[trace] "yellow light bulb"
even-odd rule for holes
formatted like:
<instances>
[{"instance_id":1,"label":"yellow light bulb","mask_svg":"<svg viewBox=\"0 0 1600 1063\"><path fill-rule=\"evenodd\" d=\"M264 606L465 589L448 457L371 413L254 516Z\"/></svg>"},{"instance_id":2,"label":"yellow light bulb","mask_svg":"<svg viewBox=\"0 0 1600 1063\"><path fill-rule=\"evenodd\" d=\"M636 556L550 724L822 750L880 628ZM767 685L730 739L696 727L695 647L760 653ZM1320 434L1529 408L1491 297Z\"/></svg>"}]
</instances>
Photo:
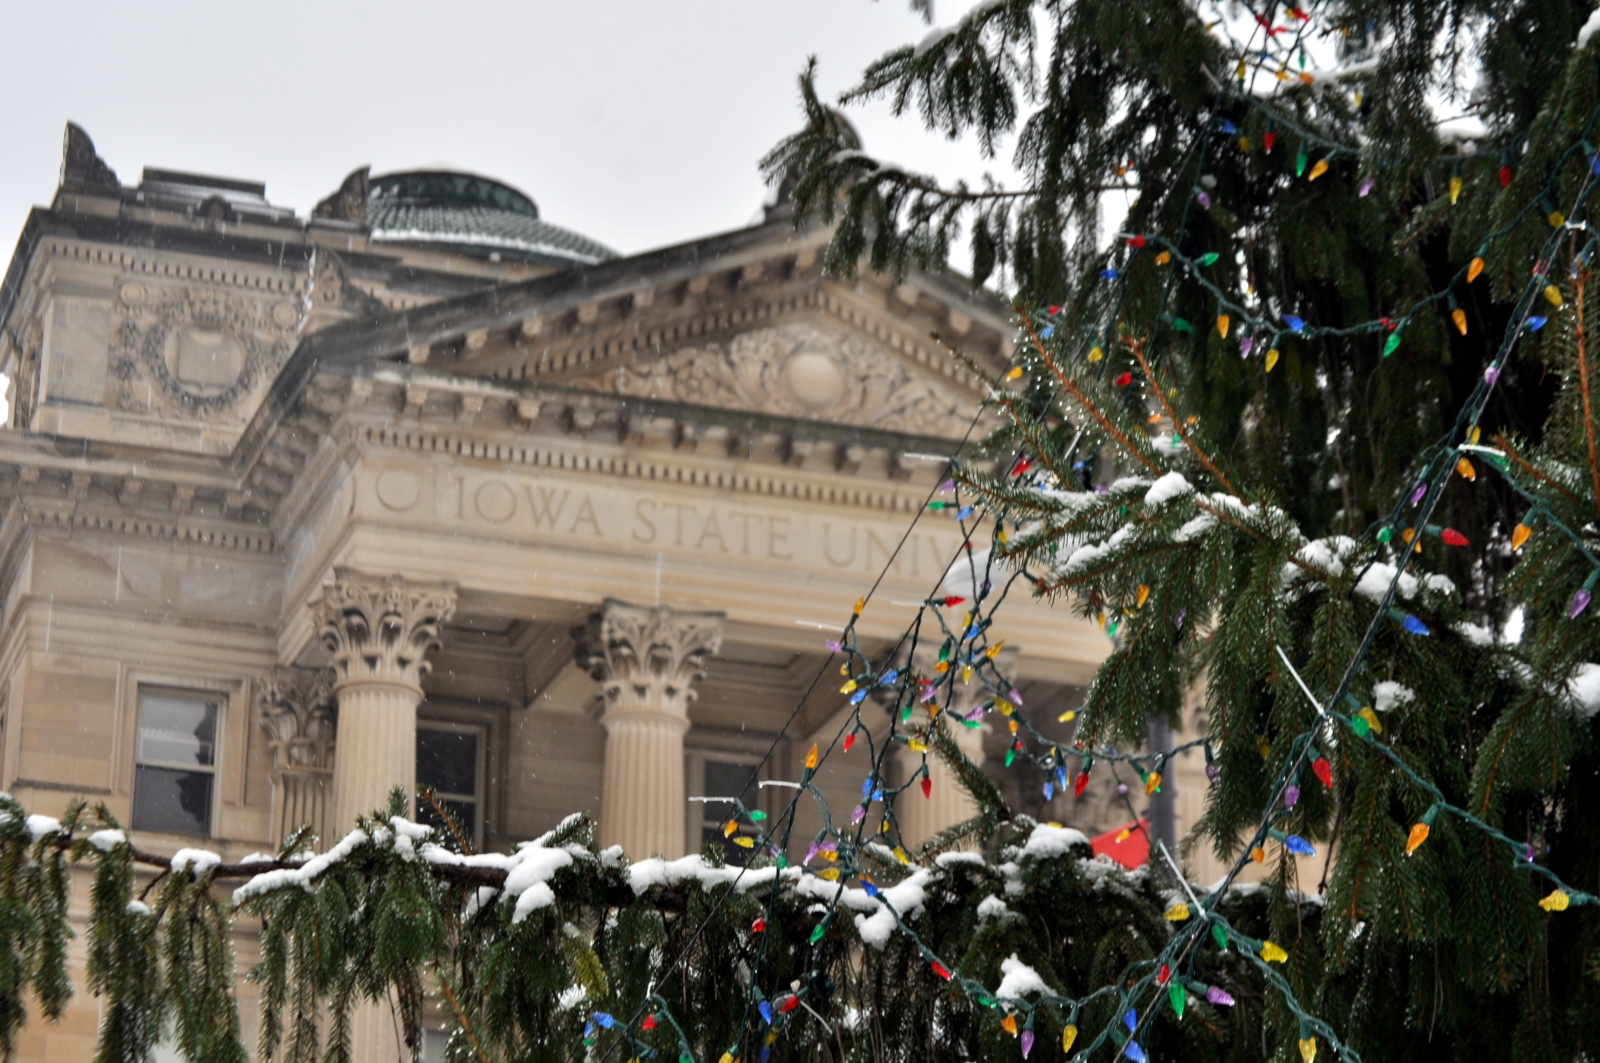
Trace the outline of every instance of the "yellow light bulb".
<instances>
[{"instance_id":1,"label":"yellow light bulb","mask_svg":"<svg viewBox=\"0 0 1600 1063\"><path fill-rule=\"evenodd\" d=\"M1076 1039L1078 1031L1076 1026L1072 1024L1068 1024L1063 1030L1062 1043L1062 1052L1069 1052Z\"/></svg>"},{"instance_id":2,"label":"yellow light bulb","mask_svg":"<svg viewBox=\"0 0 1600 1063\"><path fill-rule=\"evenodd\" d=\"M1476 477L1476 472L1475 468L1468 458L1464 456L1457 461L1455 468L1458 474L1470 481L1475 481Z\"/></svg>"},{"instance_id":3,"label":"yellow light bulb","mask_svg":"<svg viewBox=\"0 0 1600 1063\"><path fill-rule=\"evenodd\" d=\"M1155 261L1157 265L1167 265L1171 260L1172 257L1169 251L1162 251L1156 256Z\"/></svg>"},{"instance_id":4,"label":"yellow light bulb","mask_svg":"<svg viewBox=\"0 0 1600 1063\"><path fill-rule=\"evenodd\" d=\"M1216 320L1216 325L1220 336L1226 338L1228 334L1230 325L1230 319L1228 314L1219 314Z\"/></svg>"},{"instance_id":5,"label":"yellow light bulb","mask_svg":"<svg viewBox=\"0 0 1600 1063\"><path fill-rule=\"evenodd\" d=\"M1138 588L1136 595L1136 606L1142 608L1148 599L1150 594L1150 586L1141 584Z\"/></svg>"},{"instance_id":6,"label":"yellow light bulb","mask_svg":"<svg viewBox=\"0 0 1600 1063\"><path fill-rule=\"evenodd\" d=\"M805 756L804 767L808 769L815 769L819 762L819 746L814 743Z\"/></svg>"},{"instance_id":7,"label":"yellow light bulb","mask_svg":"<svg viewBox=\"0 0 1600 1063\"><path fill-rule=\"evenodd\" d=\"M1300 1039L1298 1043L1301 1056L1304 1063L1314 1063L1317 1052L1317 1040L1313 1037Z\"/></svg>"},{"instance_id":8,"label":"yellow light bulb","mask_svg":"<svg viewBox=\"0 0 1600 1063\"><path fill-rule=\"evenodd\" d=\"M1313 166L1308 175L1308 181L1313 181L1326 173L1329 167L1328 160L1325 158L1318 160Z\"/></svg>"},{"instance_id":9,"label":"yellow light bulb","mask_svg":"<svg viewBox=\"0 0 1600 1063\"><path fill-rule=\"evenodd\" d=\"M1260 955L1263 960L1270 963L1281 963L1289 959L1286 951L1272 941L1268 940L1263 942Z\"/></svg>"},{"instance_id":10,"label":"yellow light bulb","mask_svg":"<svg viewBox=\"0 0 1600 1063\"><path fill-rule=\"evenodd\" d=\"M1006 375L1005 379L1009 381L1013 381L1020 378L1024 372L1023 367L1017 366L1009 370Z\"/></svg>"},{"instance_id":11,"label":"yellow light bulb","mask_svg":"<svg viewBox=\"0 0 1600 1063\"><path fill-rule=\"evenodd\" d=\"M1481 257L1475 257L1469 265L1467 275L1467 282L1470 284L1480 275L1485 267L1485 260Z\"/></svg>"},{"instance_id":12,"label":"yellow light bulb","mask_svg":"<svg viewBox=\"0 0 1600 1063\"><path fill-rule=\"evenodd\" d=\"M1511 539L1511 545L1513 550L1519 550L1526 542L1531 535L1532 530L1527 524L1520 523L1514 528Z\"/></svg>"},{"instance_id":13,"label":"yellow light bulb","mask_svg":"<svg viewBox=\"0 0 1600 1063\"><path fill-rule=\"evenodd\" d=\"M1105 356L1102 348L1097 345L1091 349L1088 355L1088 361L1092 363L1100 361Z\"/></svg>"},{"instance_id":14,"label":"yellow light bulb","mask_svg":"<svg viewBox=\"0 0 1600 1063\"><path fill-rule=\"evenodd\" d=\"M1158 771L1151 771L1145 781L1145 795L1148 796L1152 795L1159 790L1162 782L1162 774Z\"/></svg>"},{"instance_id":15,"label":"yellow light bulb","mask_svg":"<svg viewBox=\"0 0 1600 1063\"><path fill-rule=\"evenodd\" d=\"M1449 192L1451 204L1455 204L1458 200L1462 191L1463 181L1459 175L1450 177L1449 184Z\"/></svg>"},{"instance_id":16,"label":"yellow light bulb","mask_svg":"<svg viewBox=\"0 0 1600 1063\"><path fill-rule=\"evenodd\" d=\"M1170 922L1180 922L1188 920L1191 916L1190 907L1185 903L1179 903L1168 909L1165 913L1164 918Z\"/></svg>"},{"instance_id":17,"label":"yellow light bulb","mask_svg":"<svg viewBox=\"0 0 1600 1063\"><path fill-rule=\"evenodd\" d=\"M1468 331L1468 323L1466 314L1464 309L1458 307L1451 312L1451 317L1454 324L1460 334L1464 336Z\"/></svg>"},{"instance_id":18,"label":"yellow light bulb","mask_svg":"<svg viewBox=\"0 0 1600 1063\"><path fill-rule=\"evenodd\" d=\"M1570 896L1563 890L1557 889L1538 902L1540 907L1549 912L1558 912L1567 910L1570 906Z\"/></svg>"},{"instance_id":19,"label":"yellow light bulb","mask_svg":"<svg viewBox=\"0 0 1600 1063\"><path fill-rule=\"evenodd\" d=\"M1265 362L1265 371L1270 373L1277 363L1281 354L1277 348L1270 348L1266 355Z\"/></svg>"},{"instance_id":20,"label":"yellow light bulb","mask_svg":"<svg viewBox=\"0 0 1600 1063\"><path fill-rule=\"evenodd\" d=\"M1560 290L1556 285L1552 284L1546 286L1543 292L1545 298L1551 305L1557 308L1562 307L1564 300Z\"/></svg>"}]
</instances>

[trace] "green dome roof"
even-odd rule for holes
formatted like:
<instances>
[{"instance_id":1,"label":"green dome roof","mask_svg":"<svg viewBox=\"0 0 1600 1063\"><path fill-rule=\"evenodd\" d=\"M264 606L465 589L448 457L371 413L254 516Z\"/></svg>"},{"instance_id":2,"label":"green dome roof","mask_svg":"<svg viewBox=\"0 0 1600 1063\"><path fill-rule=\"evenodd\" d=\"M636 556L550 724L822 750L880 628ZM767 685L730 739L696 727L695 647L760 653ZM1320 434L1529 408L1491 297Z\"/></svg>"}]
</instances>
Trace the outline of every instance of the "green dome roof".
<instances>
[{"instance_id":1,"label":"green dome roof","mask_svg":"<svg viewBox=\"0 0 1600 1063\"><path fill-rule=\"evenodd\" d=\"M534 200L506 184L476 175L443 171L414 171L371 178L365 215L374 241L431 244L459 252L560 265L587 265L617 257L614 251L586 237L541 220Z\"/></svg>"}]
</instances>

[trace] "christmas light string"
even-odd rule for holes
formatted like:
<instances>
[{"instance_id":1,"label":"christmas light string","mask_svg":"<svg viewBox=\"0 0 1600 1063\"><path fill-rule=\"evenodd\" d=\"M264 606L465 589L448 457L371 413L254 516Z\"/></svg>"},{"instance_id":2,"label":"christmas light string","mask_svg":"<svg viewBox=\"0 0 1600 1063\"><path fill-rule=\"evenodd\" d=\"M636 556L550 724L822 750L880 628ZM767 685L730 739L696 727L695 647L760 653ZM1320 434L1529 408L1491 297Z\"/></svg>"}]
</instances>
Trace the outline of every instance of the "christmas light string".
<instances>
[{"instance_id":1,"label":"christmas light string","mask_svg":"<svg viewBox=\"0 0 1600 1063\"><path fill-rule=\"evenodd\" d=\"M1336 1050L1347 1053L1353 1059L1355 1054L1341 1047L1330 1029L1326 1029L1324 1025L1307 1016L1296 1007L1295 1011L1299 1014L1303 1023L1310 1023L1312 1027L1320 1032L1334 1045ZM893 800L898 794L901 788L895 788L890 792L886 792L881 789L875 794L867 796L874 797L885 798L886 811L883 824L886 828L892 821L892 816ZM1269 977L1269 981L1274 981L1277 985L1280 991L1292 998L1292 994L1288 994L1288 985L1267 966L1267 960L1258 959L1252 951L1251 955L1254 962L1264 970ZM888 750L892 747L892 741L885 741L881 751L874 751L874 761L873 759L874 769L873 775L868 777L868 784L872 782L874 777L881 777L882 771L881 772L883 758L887 755ZM1395 588L1399 581L1400 576L1403 572L1405 565L1405 560L1409 560L1408 556L1402 563L1397 572L1394 580L1391 584L1389 591L1386 597L1387 601L1383 604L1387 606L1389 601L1392 601ZM828 914L818 926L819 931L825 931L826 927L831 919L833 912L837 906L837 898L831 907ZM1403 321L1408 321L1421 307L1431 302L1436 301L1438 297L1434 297L1433 299L1427 300L1421 303L1404 317ZM1107 1031L1102 1031L1101 1036L1096 1039L1096 1041L1086 1048L1086 1051L1091 1051L1101 1043L1107 1035ZM856 734L856 729L864 727L859 718L859 709L853 718L854 724L852 731L852 735ZM1309 735L1307 741L1301 746L1300 757L1297 759L1303 759L1305 753L1310 747ZM856 837L858 845L862 826L864 825L864 816L863 819L857 823ZM1513 222L1513 226L1520 221L1530 207L1525 207L1523 211L1519 214L1515 222ZM1373 624L1373 629L1375 629L1377 624L1382 618L1384 613L1380 611ZM890 727L890 738L894 738L894 722L891 716ZM934 614L940 618L941 626L948 628L943 622L943 615L936 612ZM1215 920L1220 920L1220 916L1213 916L1213 925L1220 926L1224 925L1221 923L1215 922ZM901 924L902 931L906 929L900 920L897 913L895 913L896 922ZM1236 874L1239 867L1243 867L1243 857L1236 866L1234 874ZM1130 1024L1131 1028L1129 1033L1136 1032L1137 1024ZM1433 505L1437 505L1437 492L1432 492L1435 496L1432 500ZM1385 750L1391 757L1398 760L1399 758L1390 751ZM1444 478L1448 479L1450 469L1444 470ZM892 907L885 901L879 901L882 903L892 911ZM853 634L853 624L852 627L847 629L847 635ZM1524 306L1524 312L1521 316L1524 320L1527 316L1526 309ZM947 639L952 634L947 628L946 633ZM1430 505L1427 511L1431 516L1432 505ZM1513 844L1510 839L1504 839L1504 835L1500 836L1509 843ZM1365 647L1363 647L1363 653L1358 653L1358 658L1364 654ZM954 688L952 682L949 689L952 693ZM1559 162L1555 170L1559 172L1560 166ZM982 987L978 987L978 992L987 992L982 990ZM1258 832L1257 838L1259 839L1263 836ZM849 855L850 850L846 848L846 855ZM1352 671L1354 668L1356 662L1352 662ZM1348 685L1348 674L1347 679L1343 685ZM1370 636L1366 644L1370 646ZM1076 1011L1075 1009L1072 1016L1076 1017ZM926 772L926 768L924 763L924 776ZM808 778L810 773L810 769L808 765ZM1503 354L1499 362L1503 362ZM970 991L972 987L964 987ZM1563 156L1562 162L1565 162L1565 156ZM1508 340L1507 351L1509 350L1509 342ZM920 939L918 939L919 947L921 944ZM791 809L795 806L791 802ZM841 883L843 879L843 875L841 873ZM784 836L787 837L787 828ZM839 890L842 894L842 885ZM1333 330L1325 330L1330 333ZM820 797L820 791L816 795ZM792 815L790 818L792 827ZM1147 1010L1147 1018L1150 1013ZM1175 942L1180 939L1174 938ZM986 677L984 682L988 682ZM871 729L867 729L869 734ZM1230 874L1230 879L1234 876ZM1591 127L1593 122L1591 118ZM1551 242L1554 243L1554 237ZM832 748L830 744L830 753ZM1567 153L1570 154L1572 149ZM1554 177L1551 181L1553 184ZM1580 195L1580 203L1582 197ZM1248 317L1248 313L1244 316ZM1298 758L1290 758L1293 760ZM1281 782L1280 784L1280 792L1281 790ZM1126 1050L1124 1045L1124 1051Z\"/></svg>"},{"instance_id":2,"label":"christmas light string","mask_svg":"<svg viewBox=\"0 0 1600 1063\"><path fill-rule=\"evenodd\" d=\"M1283 993L1302 1024L1302 1033L1321 1034L1334 1047L1335 1051L1340 1053L1351 1059L1357 1058L1354 1052L1341 1044L1334 1032L1319 1020L1307 1014L1294 1003L1287 983L1268 966L1270 960L1278 958L1272 955L1273 950L1267 942L1257 943L1250 939L1243 939L1234 934L1235 939L1252 946L1248 953L1251 957L1253 963L1264 970L1270 982ZM1346 679L1342 685L1347 687L1349 682L1365 653L1366 649L1370 648L1371 636L1376 630L1378 624L1385 618L1388 607L1392 602L1395 590L1404 571L1405 564L1409 559L1410 550L1399 567L1382 604L1369 630L1369 635L1347 673ZM1290 776L1295 774L1309 752L1312 748L1312 740L1318 728L1314 728L1301 736L1294 745L1290 760L1292 770L1280 776L1279 783L1274 796L1274 805L1280 798ZM1514 342L1517 334L1517 329L1508 330L1507 338L1493 368L1495 372L1487 373L1483 387L1487 388L1493 381L1509 352L1511 346ZM1215 927L1214 936L1218 937L1220 945L1230 929L1220 916L1208 911L1209 918L1203 922ZM1275 814L1270 812L1264 821L1262 829L1256 834L1256 842L1264 841L1274 833L1269 825L1282 813ZM1531 305L1534 288L1530 287L1526 297L1520 301L1522 310L1518 317L1518 330L1528 315L1528 309ZM1091 1052L1102 1043L1109 1036L1113 1036L1114 1026L1109 1026L1096 1040L1086 1047L1084 1051ZM1245 859L1242 855L1226 880L1223 887L1213 896L1217 896L1226 889L1226 884L1230 882L1244 865ZM961 986L982 1003L988 995L986 990L979 986L975 989L971 986ZM1302 1052L1314 1055L1315 1051L1315 1041L1309 1041L1306 1036L1302 1036ZM939 963L939 961L913 933L912 936L925 956L930 958L930 962ZM1577 202L1574 206L1574 212L1586 197L1588 189L1588 182L1586 179L1584 190L1579 194ZM1552 237L1547 247L1547 251L1553 253L1560 238L1559 234ZM1309 852L1309 846L1301 840L1293 836L1277 839L1288 842L1297 841ZM894 913L895 919L902 932L911 933L899 917L898 913ZM1345 717L1346 724L1352 727L1355 733L1360 733L1361 729L1359 724L1350 722L1351 718ZM1391 759L1401 762L1401 758L1386 747L1382 747ZM1514 846L1519 844L1503 835L1496 832L1499 839ZM1588 896L1580 893L1571 894L1563 893L1568 898L1576 895L1579 904ZM899 793L897 789L893 794L879 794L888 798L888 803L891 809L893 797ZM1441 470L1444 480L1448 478L1453 469L1448 467ZM1136 1033L1139 1023L1130 1023L1130 1034ZM1031 1029L1031 1006L1021 1000L1018 1004L1029 1009ZM1126 1041L1119 1037L1115 1037L1122 1045L1122 1051L1126 1052ZM1438 493L1436 489L1433 493L1432 504L1436 505L1438 500ZM1533 283L1537 283L1541 278L1540 274L1536 272ZM886 812L885 826L890 821L887 817L891 816L893 812ZM1172 942L1175 947L1181 940L1182 934ZM885 901L880 902L892 911L892 906ZM942 972L949 970L941 964L938 970ZM947 639L954 634L947 629L946 633ZM891 746L887 741L884 747L885 752ZM1481 823L1473 818L1467 822ZM1269 958L1265 958L1259 954L1265 952ZM1076 1008L1071 1015L1076 1018ZM1434 794L1436 798L1440 796L1435 790ZM1431 505L1428 510L1428 515L1431 515ZM1370 741L1370 732L1365 736ZM943 621L942 614L936 614ZM1053 999L1050 1003L1060 1003ZM1147 1010L1146 1019L1151 1014ZM862 726L858 719L857 727ZM986 676L983 681L990 682ZM893 723L891 719L891 734L893 727ZM953 691L953 679L950 687ZM1550 875L1548 871L1544 870L1545 874ZM1481 412L1481 402L1478 410ZM1258 848L1252 845L1252 850ZM1469 401L1469 408L1473 404ZM1196 926L1203 925L1197 922ZM875 766L880 762L875 761ZM846 856L850 855L846 850Z\"/></svg>"},{"instance_id":3,"label":"christmas light string","mask_svg":"<svg viewBox=\"0 0 1600 1063\"><path fill-rule=\"evenodd\" d=\"M1280 340L1287 334L1303 339L1352 336L1382 332L1390 333L1383 354L1390 355L1399 347L1405 327L1424 309L1439 302L1450 302L1454 311L1455 288L1473 282L1484 267L1484 259L1493 244L1518 229L1535 207L1548 200L1566 163L1578 152L1587 154L1589 174L1600 168L1600 158L1588 141L1600 116L1600 108L1589 116L1582 140L1569 146L1558 158L1538 195L1528 200L1505 225L1485 235L1473 260L1456 271L1444 287L1418 300L1399 317L1384 317L1338 328L1318 326L1289 313L1275 319L1257 315L1214 282L1203 272L1218 261L1221 253L1213 251L1196 256L1187 255L1176 242L1160 235L1120 234L1132 254L1122 270L1110 265L1101 273L1107 280L1123 282L1140 253L1155 245L1163 249L1155 255L1157 266L1175 261L1190 278L1215 297L1220 311L1215 325L1224 338L1232 331L1237 314L1243 356L1250 356L1260 336L1265 336L1268 352L1275 351ZM1192 332L1196 327L1182 318L1167 316L1163 308L1162 321L1175 332ZM1039 319L1041 338L1049 339L1056 327L1047 311ZM1100 350L1100 336L1110 346L1109 334L1097 333L1089 337L1094 346L1089 358L1099 362L1093 350ZM1535 330L1544 324L1544 318L1532 318ZM1456 327L1461 330L1466 316L1456 317ZM1568 226L1563 214L1560 229Z\"/></svg>"},{"instance_id":4,"label":"christmas light string","mask_svg":"<svg viewBox=\"0 0 1600 1063\"><path fill-rule=\"evenodd\" d=\"M1403 763L1403 759L1373 738L1370 729L1332 710L1348 693L1349 686L1363 665L1380 627L1389 617L1404 571L1416 551L1403 549L1400 560L1362 641L1335 691L1329 697L1312 728L1298 737L1291 748L1288 770L1280 773L1265 817L1253 840L1252 850L1269 836L1271 822L1288 811L1279 809L1285 789L1303 766L1326 717L1340 720L1360 739L1383 750L1385 757L1402 766L1407 775L1433 795L1435 812L1448 811L1512 848L1514 867L1529 865L1557 884L1557 889L1540 904L1550 910L1562 910L1571 904L1596 903L1595 897L1566 886L1553 872L1532 863L1525 844L1512 839L1445 801L1442 794ZM1420 498L1414 491L1401 496L1387 524L1368 530L1374 541L1381 543L1380 528L1398 525L1409 505L1424 502L1421 524L1425 527L1458 465L1442 459L1450 453L1449 440L1465 437L1477 422L1530 313L1545 273L1537 269L1517 302L1512 325L1507 328L1500 347L1443 441L1420 454L1425 474L1418 479L1427 486ZM1576 215L1592 189L1594 172L1591 167L1575 197L1572 213ZM1221 895L1245 866L1247 856L1242 852L1212 898ZM1556 233L1547 240L1539 259L1546 263L1552 259L1564 234ZM1320 1030L1338 1052L1353 1061L1357 1055L1334 1040L1331 1030ZM1305 1030L1319 1027L1295 1007ZM1308 1045L1302 1032L1302 1053L1314 1058L1315 1044ZM1215 918L1209 898L1202 910L1208 921ZM1414 827L1411 839L1419 837Z\"/></svg>"}]
</instances>

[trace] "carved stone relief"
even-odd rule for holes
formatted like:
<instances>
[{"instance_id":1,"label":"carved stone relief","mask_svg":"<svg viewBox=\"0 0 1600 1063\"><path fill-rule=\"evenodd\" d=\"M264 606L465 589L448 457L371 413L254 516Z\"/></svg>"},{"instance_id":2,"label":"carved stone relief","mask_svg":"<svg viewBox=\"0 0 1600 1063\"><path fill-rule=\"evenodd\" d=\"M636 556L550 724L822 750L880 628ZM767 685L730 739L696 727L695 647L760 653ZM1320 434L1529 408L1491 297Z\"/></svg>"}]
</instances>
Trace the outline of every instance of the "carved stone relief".
<instances>
[{"instance_id":1,"label":"carved stone relief","mask_svg":"<svg viewBox=\"0 0 1600 1063\"><path fill-rule=\"evenodd\" d=\"M114 375L113 404L119 410L138 413L174 413L215 423L240 423L251 414L244 399L278 371L293 349L300 311L286 299L249 298L209 288L156 286L129 280L120 286L115 309L118 321L113 340L112 369Z\"/></svg>"},{"instance_id":2,"label":"carved stone relief","mask_svg":"<svg viewBox=\"0 0 1600 1063\"><path fill-rule=\"evenodd\" d=\"M575 386L702 405L748 409L784 416L871 426L893 431L944 436L960 436L972 417L973 401L913 374L897 356L864 339L837 330L806 323L790 323L743 333L728 343L685 348L653 363L611 370L598 379L572 381Z\"/></svg>"},{"instance_id":3,"label":"carved stone relief","mask_svg":"<svg viewBox=\"0 0 1600 1063\"><path fill-rule=\"evenodd\" d=\"M307 674L301 670L279 668L259 681L256 687L257 722L264 732L272 756L274 773L290 771L332 771L337 712L331 671L325 670Z\"/></svg>"}]
</instances>

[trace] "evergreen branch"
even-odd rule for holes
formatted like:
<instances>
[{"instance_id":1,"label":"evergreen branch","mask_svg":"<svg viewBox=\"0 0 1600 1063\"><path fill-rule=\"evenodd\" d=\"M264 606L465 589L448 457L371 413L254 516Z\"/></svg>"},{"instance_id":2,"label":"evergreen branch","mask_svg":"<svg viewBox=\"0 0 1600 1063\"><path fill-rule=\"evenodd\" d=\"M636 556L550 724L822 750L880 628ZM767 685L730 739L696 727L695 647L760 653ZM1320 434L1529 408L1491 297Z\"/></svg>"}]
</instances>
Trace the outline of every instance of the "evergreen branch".
<instances>
[{"instance_id":1,"label":"evergreen branch","mask_svg":"<svg viewBox=\"0 0 1600 1063\"><path fill-rule=\"evenodd\" d=\"M1158 385L1152 389L1166 415L1185 444L1201 463L1222 485L1229 493L1244 504L1249 504L1236 488L1195 441L1182 422L1182 418L1170 404L1144 355L1142 343L1136 337L1127 337L1125 343L1148 379Z\"/></svg>"},{"instance_id":2,"label":"evergreen branch","mask_svg":"<svg viewBox=\"0 0 1600 1063\"><path fill-rule=\"evenodd\" d=\"M1119 443L1129 455L1139 461L1153 474L1159 475L1162 471L1144 451L1134 445L1082 392L1075 381L1066 375L1044 345L1031 321L1025 314L1022 323L1041 359L1050 370L1063 390L1073 397L1078 404L1095 419L1105 433Z\"/></svg>"},{"instance_id":3,"label":"evergreen branch","mask_svg":"<svg viewBox=\"0 0 1600 1063\"><path fill-rule=\"evenodd\" d=\"M1538 481L1551 487L1575 504L1581 503L1578 496L1563 485L1545 475L1518 453L1504 436L1498 434L1492 437L1496 446Z\"/></svg>"},{"instance_id":4,"label":"evergreen branch","mask_svg":"<svg viewBox=\"0 0 1600 1063\"><path fill-rule=\"evenodd\" d=\"M1584 428L1596 508L1600 512L1600 452L1597 448L1594 413L1591 404L1589 376L1586 353L1587 325L1585 313L1585 285L1589 269L1585 267L1579 267L1575 276L1576 312L1574 321L1575 331L1575 355L1578 363Z\"/></svg>"}]
</instances>

